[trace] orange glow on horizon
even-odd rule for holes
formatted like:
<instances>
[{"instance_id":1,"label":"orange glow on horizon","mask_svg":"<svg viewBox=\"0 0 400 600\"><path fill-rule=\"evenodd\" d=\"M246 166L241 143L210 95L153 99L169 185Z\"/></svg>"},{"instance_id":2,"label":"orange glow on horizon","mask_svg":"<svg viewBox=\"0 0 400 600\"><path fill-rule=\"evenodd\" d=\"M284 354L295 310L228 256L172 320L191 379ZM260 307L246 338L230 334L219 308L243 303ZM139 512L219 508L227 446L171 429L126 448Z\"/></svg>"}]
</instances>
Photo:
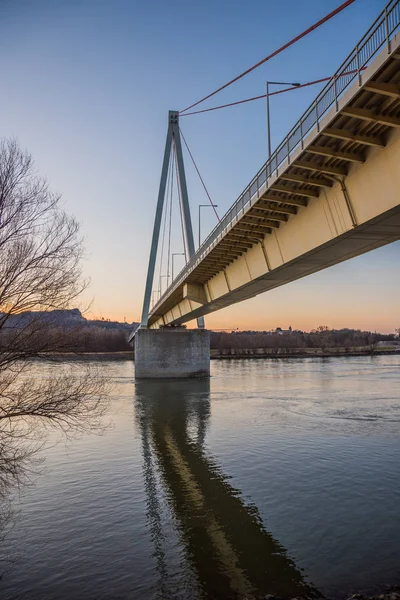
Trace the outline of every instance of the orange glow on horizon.
<instances>
[{"instance_id":1,"label":"orange glow on horizon","mask_svg":"<svg viewBox=\"0 0 400 600\"><path fill-rule=\"evenodd\" d=\"M351 311L332 313L326 310L312 310L307 314L298 314L294 311L288 312L284 310L274 311L266 317L257 310L244 313L239 304L205 316L206 327L213 330L223 329L241 331L245 330L266 331L273 330L279 327L286 329L290 326L295 330L310 331L321 325L325 325L332 329L359 329L369 331L377 331L383 333L393 333L399 326L397 315L391 315L383 310L377 314L366 307L358 307ZM139 314L123 314L119 312L99 312L93 313L85 313L84 317L91 320L106 320L131 323L140 321ZM186 324L188 328L196 327L196 320Z\"/></svg>"}]
</instances>

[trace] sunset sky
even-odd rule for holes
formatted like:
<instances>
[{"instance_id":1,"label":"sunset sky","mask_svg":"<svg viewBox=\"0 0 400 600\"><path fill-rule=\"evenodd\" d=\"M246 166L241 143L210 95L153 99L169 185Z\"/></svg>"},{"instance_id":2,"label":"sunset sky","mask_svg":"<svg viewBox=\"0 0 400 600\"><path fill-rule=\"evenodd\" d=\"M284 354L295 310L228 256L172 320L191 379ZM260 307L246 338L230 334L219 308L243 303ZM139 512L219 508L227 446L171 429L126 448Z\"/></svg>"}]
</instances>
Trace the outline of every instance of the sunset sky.
<instances>
[{"instance_id":1,"label":"sunset sky","mask_svg":"<svg viewBox=\"0 0 400 600\"><path fill-rule=\"evenodd\" d=\"M136 0L16 0L0 3L1 135L15 138L33 155L39 174L46 176L53 190L62 193L65 209L79 219L86 242L85 273L92 281L84 302L93 299L89 315L131 321L140 319L146 273L169 109L184 109L274 50L339 5L341 0L246 0L181 0L144 2ZM208 316L205 322L209 328L270 329L279 326L309 330L323 323L331 327L355 327L389 332L400 326L400 285L399 270L400 242L396 243ZM224 214L267 158L265 104L262 100L245 105L181 119L181 126L220 214ZM208 102L206 107L265 93L265 80L299 81L304 82L331 75L386 4L386 0L357 0L348 9L284 53ZM321 88L314 86L271 98L273 146L277 145ZM208 202L189 160L185 161L195 237L198 231L198 205ZM217 224L211 209L202 211L202 237ZM172 238L172 252L183 252L177 219ZM177 256L176 269L182 266Z\"/></svg>"}]
</instances>

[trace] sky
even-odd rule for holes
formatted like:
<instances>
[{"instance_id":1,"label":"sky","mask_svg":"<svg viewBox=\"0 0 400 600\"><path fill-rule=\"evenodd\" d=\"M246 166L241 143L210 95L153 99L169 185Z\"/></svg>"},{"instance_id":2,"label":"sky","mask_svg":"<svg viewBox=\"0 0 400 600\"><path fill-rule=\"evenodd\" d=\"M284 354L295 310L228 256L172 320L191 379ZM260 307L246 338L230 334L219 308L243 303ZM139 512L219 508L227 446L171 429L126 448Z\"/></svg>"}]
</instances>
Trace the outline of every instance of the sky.
<instances>
[{"instance_id":1,"label":"sky","mask_svg":"<svg viewBox=\"0 0 400 600\"><path fill-rule=\"evenodd\" d=\"M84 272L92 280L82 304L90 303L88 316L139 322L140 317L169 110L183 109L246 69L340 5L341 0L246 0L179 0L146 2L133 0L0 0L0 67L1 77L0 110L1 136L15 138L33 155L38 173L47 177L52 190L62 193L64 209L79 220L86 245ZM398 269L400 241L207 316L206 325L211 328L270 329L279 326L308 330L322 324L337 328L350 327L389 332L400 326ZM181 126L213 200L222 216L267 159L265 104L262 100L220 111L181 118ZM332 74L383 8L387 0L356 0L354 4L302 41L204 104L204 108L265 93L265 80L305 82ZM272 146L276 147L321 88L316 86L271 98ZM185 160L194 233L198 235L198 205L209 202L186 155ZM171 252L182 253L178 214L174 211ZM217 224L212 210L203 209L201 227L203 237ZM175 271L183 266L182 257L176 256Z\"/></svg>"}]
</instances>

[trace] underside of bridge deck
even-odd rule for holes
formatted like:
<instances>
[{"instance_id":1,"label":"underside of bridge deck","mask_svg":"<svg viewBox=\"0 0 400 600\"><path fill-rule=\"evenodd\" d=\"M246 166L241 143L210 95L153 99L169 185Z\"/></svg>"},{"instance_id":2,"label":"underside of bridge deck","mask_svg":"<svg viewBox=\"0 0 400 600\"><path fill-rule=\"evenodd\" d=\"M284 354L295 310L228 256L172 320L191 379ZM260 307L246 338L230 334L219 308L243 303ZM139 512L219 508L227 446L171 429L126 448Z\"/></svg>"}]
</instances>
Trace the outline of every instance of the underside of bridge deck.
<instances>
[{"instance_id":1,"label":"underside of bridge deck","mask_svg":"<svg viewBox=\"0 0 400 600\"><path fill-rule=\"evenodd\" d=\"M400 239L400 39L392 40L392 51L383 50L369 67L338 101L290 157L284 162L231 225L210 247L203 259L186 273L184 278L172 284L150 315L149 325L155 328L167 324L180 324L299 278L396 240Z\"/></svg>"}]
</instances>

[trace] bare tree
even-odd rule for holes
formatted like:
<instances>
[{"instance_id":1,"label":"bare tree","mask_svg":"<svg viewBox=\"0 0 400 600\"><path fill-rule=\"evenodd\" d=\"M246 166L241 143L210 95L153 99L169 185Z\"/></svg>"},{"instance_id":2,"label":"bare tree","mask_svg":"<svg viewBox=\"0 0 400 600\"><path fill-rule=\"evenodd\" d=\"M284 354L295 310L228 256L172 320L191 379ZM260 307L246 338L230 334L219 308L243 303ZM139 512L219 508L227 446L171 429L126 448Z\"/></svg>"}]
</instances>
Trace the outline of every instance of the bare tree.
<instances>
[{"instance_id":1,"label":"bare tree","mask_svg":"<svg viewBox=\"0 0 400 600\"><path fill-rule=\"evenodd\" d=\"M81 331L60 324L58 310L67 308L76 303L87 282L83 279L80 264L83 252L83 246L78 223L61 209L60 197L50 191L47 182L36 174L31 157L20 149L15 140L0 142L0 455L6 451L2 441L6 435L10 438L26 438L32 431L32 423L58 425L67 433L76 430L101 429L101 418L106 407L106 391L103 379L89 367L79 374L76 366L57 368L48 376L36 377L37 360L58 352L79 351Z\"/></svg>"}]
</instances>

